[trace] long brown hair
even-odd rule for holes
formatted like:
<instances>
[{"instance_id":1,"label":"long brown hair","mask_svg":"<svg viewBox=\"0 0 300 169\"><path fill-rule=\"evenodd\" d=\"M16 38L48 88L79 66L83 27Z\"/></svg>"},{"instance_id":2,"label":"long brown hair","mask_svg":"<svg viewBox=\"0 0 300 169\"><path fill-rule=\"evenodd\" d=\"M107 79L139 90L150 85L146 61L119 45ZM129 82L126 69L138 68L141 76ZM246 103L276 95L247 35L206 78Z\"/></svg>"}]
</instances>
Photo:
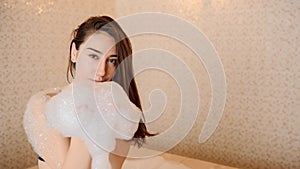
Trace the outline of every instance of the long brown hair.
<instances>
[{"instance_id":1,"label":"long brown hair","mask_svg":"<svg viewBox=\"0 0 300 169\"><path fill-rule=\"evenodd\" d=\"M70 84L70 74L74 78L76 66L76 63L71 61L71 56L72 44L75 43L76 50L79 50L80 45L91 35L96 32L100 30L106 32L113 37L116 43L116 50L118 59L117 64L117 69L112 80L116 82L123 87L129 98L131 102L133 102L142 112L142 108L136 84L133 73L132 60L132 48L131 43L129 39L117 22L108 16L95 16L88 19L76 28L72 33L72 40L70 44L70 51L68 65L67 76L67 80ZM152 136L156 135L148 132L146 126L144 122L145 121L144 116L140 120L138 128L133 137L134 143L140 147L145 141L145 136Z\"/></svg>"}]
</instances>

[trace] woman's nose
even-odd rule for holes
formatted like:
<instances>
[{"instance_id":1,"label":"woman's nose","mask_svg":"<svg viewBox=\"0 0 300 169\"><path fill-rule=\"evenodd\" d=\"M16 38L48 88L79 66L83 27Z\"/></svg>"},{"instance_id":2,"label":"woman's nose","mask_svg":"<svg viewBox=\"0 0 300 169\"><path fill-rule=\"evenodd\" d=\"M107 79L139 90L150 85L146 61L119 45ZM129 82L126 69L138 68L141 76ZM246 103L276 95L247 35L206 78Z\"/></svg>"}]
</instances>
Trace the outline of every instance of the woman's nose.
<instances>
[{"instance_id":1,"label":"woman's nose","mask_svg":"<svg viewBox=\"0 0 300 169\"><path fill-rule=\"evenodd\" d=\"M97 68L97 70L96 75L99 76L104 76L106 71L106 67L105 60L102 60L99 64Z\"/></svg>"}]
</instances>

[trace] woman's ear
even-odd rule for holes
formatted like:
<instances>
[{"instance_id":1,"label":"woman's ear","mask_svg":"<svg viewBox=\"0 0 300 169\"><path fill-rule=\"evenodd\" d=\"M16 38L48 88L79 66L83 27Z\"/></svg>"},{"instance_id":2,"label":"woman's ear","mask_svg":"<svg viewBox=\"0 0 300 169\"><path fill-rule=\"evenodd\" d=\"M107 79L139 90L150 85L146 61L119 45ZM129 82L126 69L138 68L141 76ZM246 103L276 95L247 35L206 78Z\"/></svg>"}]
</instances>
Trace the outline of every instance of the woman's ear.
<instances>
[{"instance_id":1,"label":"woman's ear","mask_svg":"<svg viewBox=\"0 0 300 169\"><path fill-rule=\"evenodd\" d=\"M74 64L77 60L77 58L78 50L76 48L75 42L72 43L71 56L71 60Z\"/></svg>"}]
</instances>

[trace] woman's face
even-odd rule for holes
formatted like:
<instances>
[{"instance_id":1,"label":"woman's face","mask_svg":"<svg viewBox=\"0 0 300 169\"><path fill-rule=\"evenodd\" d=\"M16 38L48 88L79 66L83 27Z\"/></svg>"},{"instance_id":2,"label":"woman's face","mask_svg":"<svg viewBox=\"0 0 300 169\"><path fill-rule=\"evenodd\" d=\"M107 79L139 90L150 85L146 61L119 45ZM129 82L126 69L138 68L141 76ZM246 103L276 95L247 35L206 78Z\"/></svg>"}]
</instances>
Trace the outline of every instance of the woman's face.
<instances>
[{"instance_id":1,"label":"woman's face","mask_svg":"<svg viewBox=\"0 0 300 169\"><path fill-rule=\"evenodd\" d=\"M117 57L116 52L115 41L112 36L105 32L101 31L102 32L97 32L88 37L86 41L82 43L77 51L74 43L72 46L72 51L71 56L72 62L76 62L76 70L75 81L83 81L90 80L96 82L111 81L115 72L117 63Z\"/></svg>"}]
</instances>

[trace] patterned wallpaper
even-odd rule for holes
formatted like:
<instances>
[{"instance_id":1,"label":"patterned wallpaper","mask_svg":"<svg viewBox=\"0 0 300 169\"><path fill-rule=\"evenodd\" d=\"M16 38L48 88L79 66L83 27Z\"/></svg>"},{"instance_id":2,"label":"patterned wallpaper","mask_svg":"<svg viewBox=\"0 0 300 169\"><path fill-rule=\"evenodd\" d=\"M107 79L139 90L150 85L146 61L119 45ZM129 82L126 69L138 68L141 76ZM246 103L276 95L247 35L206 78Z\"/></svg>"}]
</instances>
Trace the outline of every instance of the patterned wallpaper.
<instances>
[{"instance_id":1,"label":"patterned wallpaper","mask_svg":"<svg viewBox=\"0 0 300 169\"><path fill-rule=\"evenodd\" d=\"M69 43L71 39L71 31L81 22L90 16L95 15L107 14L114 17L114 2L110 1L93 0L77 1L66 0L62 1L54 0L2 0L0 3L0 40L0 82L1 86L0 90L1 94L0 107L0 169L23 169L37 164L37 158L30 146L25 135L22 125L22 116L27 102L30 96L38 91L57 86L64 86L66 83L66 72Z\"/></svg>"},{"instance_id":2,"label":"patterned wallpaper","mask_svg":"<svg viewBox=\"0 0 300 169\"><path fill-rule=\"evenodd\" d=\"M299 96L300 90L299 86L300 78L299 57L300 35L300 1L279 0L267 1L256 0L252 1L228 0L167 0L163 1L155 0L134 1L118 0L116 4L116 16L124 16L140 12L164 12L183 18L197 26L211 41L215 47L223 64L226 77L227 88L226 103L222 119L216 131L208 141L202 144L198 143L198 137L208 112L212 98L209 77L203 63L199 61L191 51L181 43L173 39L156 35L145 35L133 37L135 52L151 48L167 50L180 57L193 71L200 90L200 110L194 126L185 139L168 152L240 168L293 169L300 168L300 101ZM148 98L152 90L160 88L168 97L166 107L160 118L148 125L151 130L162 132L172 127L178 114L180 106L180 91L175 79L162 71L150 70L138 74L138 82L143 100L144 108L149 108L151 104ZM167 137L165 142L159 144L169 144ZM162 56L161 62L165 62Z\"/></svg>"},{"instance_id":3,"label":"patterned wallpaper","mask_svg":"<svg viewBox=\"0 0 300 169\"><path fill-rule=\"evenodd\" d=\"M136 52L143 49L154 48L166 50L180 57L193 72L199 88L201 101L199 113L194 126L182 142L169 151L173 153L240 168L270 168L275 169L300 168L300 121L299 76L300 1L294 0L269 0L265 1L257 0L250 1L230 0L170 0L160 1L156 0L130 1L120 0L112 1L96 0L80 1L32 0L10 1L2 0L0 4L0 82L1 86L0 115L0 168L25 168L36 164L36 157L27 141L22 126L22 115L29 97L36 92L50 87L61 86L65 84L66 61L71 30L89 16L94 15L107 14L118 17L140 12L164 12L181 17L197 26L211 41L215 47L223 64L226 77L227 88L226 103L223 116L216 131L208 141L202 144L198 143L198 137L210 107L212 97L209 76L203 64L188 48L177 41L164 37L153 35L145 35L132 37L133 45ZM152 90L158 88L164 91L167 101L164 111L158 119L148 125L150 130L161 132L170 127L176 118L180 107L180 88L172 77L161 71L154 70L143 72L137 75L143 106L147 110L150 106L148 98ZM167 141L161 144L168 144Z\"/></svg>"}]
</instances>

